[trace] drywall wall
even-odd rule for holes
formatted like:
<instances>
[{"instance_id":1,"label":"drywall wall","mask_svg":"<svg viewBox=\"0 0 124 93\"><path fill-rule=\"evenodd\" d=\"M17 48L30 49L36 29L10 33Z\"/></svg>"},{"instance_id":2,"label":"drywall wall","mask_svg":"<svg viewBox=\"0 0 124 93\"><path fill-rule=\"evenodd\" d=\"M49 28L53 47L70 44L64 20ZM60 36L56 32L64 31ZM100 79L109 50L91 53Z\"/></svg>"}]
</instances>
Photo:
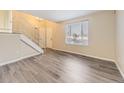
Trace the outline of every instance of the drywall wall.
<instances>
[{"instance_id":1,"label":"drywall wall","mask_svg":"<svg viewBox=\"0 0 124 93\"><path fill-rule=\"evenodd\" d=\"M46 44L47 48L52 48L53 47L53 43L54 41L53 42L54 38L53 36L55 35L53 35L56 30L57 26L58 26L57 23L50 21L46 20L45 22L46 26L45 25L46 29Z\"/></svg>"},{"instance_id":2,"label":"drywall wall","mask_svg":"<svg viewBox=\"0 0 124 93\"><path fill-rule=\"evenodd\" d=\"M36 17L23 13L15 11L13 11L13 32L18 33L22 33L24 34L40 45L43 49L44 48L48 45L45 45L50 41L46 40L46 34L47 30L51 29L52 31L52 48L55 49L72 52L84 55L92 56L93 57L102 58L108 60L115 61L115 13L114 15L113 11L102 11L89 15L83 17L77 18L59 23L55 23L47 20L38 21L36 18ZM64 27L66 23L76 22L79 21L84 20L87 19L89 20L89 45L87 46L66 45L65 42L65 36ZM34 29L35 27L39 29ZM49 34L48 32L47 34Z\"/></svg>"},{"instance_id":3,"label":"drywall wall","mask_svg":"<svg viewBox=\"0 0 124 93\"><path fill-rule=\"evenodd\" d=\"M77 18L70 20L62 22L58 24L56 24L56 29L57 30L53 31L53 48L56 49L65 51L69 51L75 53L81 54L83 55L87 55L92 57L101 58L107 60L115 61L115 13L114 15L113 11L102 11L89 15L83 17ZM77 22L83 20L87 20L85 19L89 20L89 45L87 46L83 46L69 45L65 44L65 35L64 28L65 24L73 22Z\"/></svg>"},{"instance_id":4,"label":"drywall wall","mask_svg":"<svg viewBox=\"0 0 124 93\"><path fill-rule=\"evenodd\" d=\"M45 42L44 37L45 39L44 35L45 36L44 34L45 28L44 20L42 20L36 19L38 18L31 15L16 11L12 11L12 16L13 14L12 20L13 20L12 24L13 22L12 28L13 26L13 33L21 33L25 35L37 44L41 46L43 48L45 46Z\"/></svg>"},{"instance_id":5,"label":"drywall wall","mask_svg":"<svg viewBox=\"0 0 124 93\"><path fill-rule=\"evenodd\" d=\"M16 11L13 11L12 13L13 17L11 18L13 18L13 22L11 23L13 23L12 28L13 26L13 32L16 33L21 33L27 36L28 37L42 48L46 48L48 43L49 45L50 43L50 42L47 38L48 35L49 37L49 33L46 32L50 32L46 30L50 30L54 31L55 29L56 23L54 23L54 22L43 19L41 21L41 17L40 20L36 17L28 14ZM51 46L52 48L52 44L51 42ZM52 41L52 36L51 39Z\"/></svg>"},{"instance_id":6,"label":"drywall wall","mask_svg":"<svg viewBox=\"0 0 124 93\"><path fill-rule=\"evenodd\" d=\"M21 41L20 39L20 35L18 34L2 34L1 32L0 37L0 65L3 65L9 63L14 62L21 59L32 56L39 54L39 52L38 52L34 49Z\"/></svg>"},{"instance_id":7,"label":"drywall wall","mask_svg":"<svg viewBox=\"0 0 124 93\"><path fill-rule=\"evenodd\" d=\"M116 36L116 45L117 45L116 50L117 54L116 52L117 56L117 61L118 67L119 67L122 74L124 77L124 12L122 9L121 11L117 11L117 18L116 19L117 23Z\"/></svg>"}]
</instances>

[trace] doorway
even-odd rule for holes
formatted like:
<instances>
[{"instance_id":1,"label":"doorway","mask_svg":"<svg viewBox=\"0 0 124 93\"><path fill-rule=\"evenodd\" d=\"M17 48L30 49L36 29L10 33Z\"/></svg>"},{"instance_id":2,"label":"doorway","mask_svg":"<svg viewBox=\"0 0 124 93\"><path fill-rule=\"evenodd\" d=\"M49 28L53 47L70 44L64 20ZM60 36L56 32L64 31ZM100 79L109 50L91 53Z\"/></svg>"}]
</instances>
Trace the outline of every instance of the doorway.
<instances>
[{"instance_id":1,"label":"doorway","mask_svg":"<svg viewBox=\"0 0 124 93\"><path fill-rule=\"evenodd\" d=\"M47 39L46 41L47 45L46 43L47 48L52 48L52 28L49 27L45 30L47 30L46 33L46 39Z\"/></svg>"}]
</instances>

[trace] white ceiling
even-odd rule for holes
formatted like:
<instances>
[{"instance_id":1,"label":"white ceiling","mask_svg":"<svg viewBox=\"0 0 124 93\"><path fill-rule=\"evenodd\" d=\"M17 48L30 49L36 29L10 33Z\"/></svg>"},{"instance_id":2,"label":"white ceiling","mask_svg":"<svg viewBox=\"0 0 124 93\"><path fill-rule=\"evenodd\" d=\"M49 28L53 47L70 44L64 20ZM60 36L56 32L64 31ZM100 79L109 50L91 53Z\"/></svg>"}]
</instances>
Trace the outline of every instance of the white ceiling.
<instances>
[{"instance_id":1,"label":"white ceiling","mask_svg":"<svg viewBox=\"0 0 124 93\"><path fill-rule=\"evenodd\" d=\"M20 10L23 12L28 13L34 16L35 16L49 20L56 22L58 22L71 19L78 17L87 15L98 11L94 10Z\"/></svg>"}]
</instances>

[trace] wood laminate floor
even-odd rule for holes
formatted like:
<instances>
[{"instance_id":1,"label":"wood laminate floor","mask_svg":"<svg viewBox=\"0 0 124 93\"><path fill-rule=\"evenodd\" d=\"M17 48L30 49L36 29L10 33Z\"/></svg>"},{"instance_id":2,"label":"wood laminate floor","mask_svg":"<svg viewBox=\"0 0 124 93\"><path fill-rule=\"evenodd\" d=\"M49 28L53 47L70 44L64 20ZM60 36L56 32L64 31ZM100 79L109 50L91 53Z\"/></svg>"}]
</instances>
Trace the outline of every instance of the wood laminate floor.
<instances>
[{"instance_id":1,"label":"wood laminate floor","mask_svg":"<svg viewBox=\"0 0 124 93\"><path fill-rule=\"evenodd\" d=\"M12 82L17 83L15 82L24 83L33 83L41 82L48 83L46 82L53 83L93 83L98 83L103 82L108 83L113 82L111 83L118 82L124 82L124 79L123 79L114 63L110 62L103 61L85 57L77 55L67 53L48 49L46 53L44 55L40 55L22 60L15 63L10 64L6 65L0 67L0 82Z\"/></svg>"}]
</instances>

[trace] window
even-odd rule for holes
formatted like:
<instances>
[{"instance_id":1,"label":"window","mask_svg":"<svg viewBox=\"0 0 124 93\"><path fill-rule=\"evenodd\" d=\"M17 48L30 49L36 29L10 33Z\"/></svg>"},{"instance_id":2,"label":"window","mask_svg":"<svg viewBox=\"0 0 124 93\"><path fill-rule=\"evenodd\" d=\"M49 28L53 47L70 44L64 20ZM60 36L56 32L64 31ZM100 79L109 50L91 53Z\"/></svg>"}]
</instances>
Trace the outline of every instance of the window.
<instances>
[{"instance_id":1,"label":"window","mask_svg":"<svg viewBox=\"0 0 124 93\"><path fill-rule=\"evenodd\" d=\"M11 11L9 10L0 10L0 32L7 32L11 33L12 31L12 17L11 19L12 15L11 17Z\"/></svg>"},{"instance_id":2,"label":"window","mask_svg":"<svg viewBox=\"0 0 124 93\"><path fill-rule=\"evenodd\" d=\"M65 40L66 44L77 45L81 45L85 46L88 45L88 21L84 21L82 22L67 24L65 26Z\"/></svg>"}]
</instances>

